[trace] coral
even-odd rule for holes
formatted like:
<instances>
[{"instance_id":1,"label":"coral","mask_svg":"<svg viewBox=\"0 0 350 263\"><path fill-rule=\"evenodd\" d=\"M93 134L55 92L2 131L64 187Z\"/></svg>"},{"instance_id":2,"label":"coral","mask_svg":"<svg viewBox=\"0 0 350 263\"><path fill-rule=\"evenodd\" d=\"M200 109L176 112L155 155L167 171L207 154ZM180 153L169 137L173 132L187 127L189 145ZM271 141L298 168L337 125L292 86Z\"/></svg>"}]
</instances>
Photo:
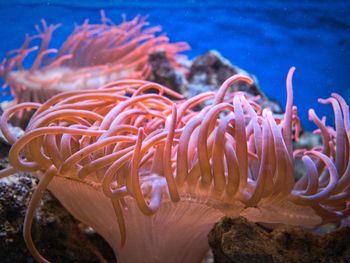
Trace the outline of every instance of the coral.
<instances>
[{"instance_id":1,"label":"coral","mask_svg":"<svg viewBox=\"0 0 350 263\"><path fill-rule=\"evenodd\" d=\"M298 138L299 122L296 108L293 104L292 79L294 67L287 76L287 99L284 116L276 116L267 108L263 109L255 102L256 98L242 92L230 92L229 88L238 82L253 83L249 77L236 75L226 80L216 93L206 92L183 101L182 96L158 84L137 80L125 80L109 84L98 89L60 93L44 103L24 103L5 110L1 118L1 130L12 147L8 156L12 167L1 171L0 176L4 177L16 171L31 172L41 180L32 198L26 215L24 237L28 247L37 260L46 262L35 247L30 233L34 210L47 187L75 217L93 228L104 237L114 250L119 261L140 262L146 260L150 262L198 262L207 251L206 236L214 222L224 215L233 216L241 215L252 221L274 224L281 223L311 227L327 222L338 221L349 214L348 204L349 198L348 189L350 182L349 146L350 138L349 109L343 98L336 94L320 103L331 103L335 114L335 128L327 127L324 119L319 119L312 109L309 113L310 118L317 125L324 144L308 150L298 149L294 151L292 145L293 138ZM8 118L21 109L36 109L24 134L17 140L8 129ZM305 167L305 175L295 182L293 171L293 160L301 158ZM207 106L198 111L193 109L204 101ZM176 99L169 100L165 94L170 95Z\"/></svg>"}]
</instances>

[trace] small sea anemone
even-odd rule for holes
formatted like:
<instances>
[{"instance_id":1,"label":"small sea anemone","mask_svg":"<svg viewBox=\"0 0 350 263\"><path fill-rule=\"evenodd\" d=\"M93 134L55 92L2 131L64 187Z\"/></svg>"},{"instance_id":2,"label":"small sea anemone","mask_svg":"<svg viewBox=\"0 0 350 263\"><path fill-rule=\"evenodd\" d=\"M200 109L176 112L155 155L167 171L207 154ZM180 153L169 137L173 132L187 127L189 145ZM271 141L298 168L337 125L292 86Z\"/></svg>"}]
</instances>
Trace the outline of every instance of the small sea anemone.
<instances>
[{"instance_id":1,"label":"small sea anemone","mask_svg":"<svg viewBox=\"0 0 350 263\"><path fill-rule=\"evenodd\" d=\"M150 73L151 69L148 63L149 55L155 52L164 52L169 61L176 67L177 65L175 57L179 52L189 49L188 44L184 42L174 43L169 43L169 39L163 34L159 34L161 27L146 27L149 23L142 17L138 16L128 22L124 16L121 24L115 25L101 10L101 24L91 24L86 19L82 25L76 26L74 30L59 49L49 48L50 43L53 33L60 25L47 25L46 20L41 20L42 26L36 25L37 34L33 36L26 35L25 41L21 47L8 53L6 58L2 62L0 66L0 75L5 81L4 87L9 86L16 103L29 102L44 102L56 94L64 91L94 88L116 80L129 78L138 79L146 79ZM29 69L24 68L23 61L33 51L38 51L33 63ZM37 39L41 40L41 47L31 45Z\"/></svg>"},{"instance_id":2,"label":"small sea anemone","mask_svg":"<svg viewBox=\"0 0 350 263\"><path fill-rule=\"evenodd\" d=\"M263 109L246 93L229 91L230 86L240 81L251 84L252 80L245 76L236 75L226 80L216 93L208 92L185 100L178 94L160 85L143 81L128 80L116 82L98 89L60 93L44 103L28 103L20 104L6 110L1 119L1 129L6 138L13 145L8 156L12 167L1 171L1 178L17 171L31 172L41 180L33 196L25 218L24 237L29 249L38 262L47 262L36 249L31 238L31 227L34 211L45 189L49 189L75 217L93 228L104 237L114 250L119 262L199 262L208 249L207 235L212 225L224 215L233 216L241 215L252 221L274 224L280 223L310 227L314 227L326 222L338 221L349 214L350 159L349 148L350 136L349 107L341 96L335 94L320 103L330 103L334 109L335 127L326 126L325 119L319 119L314 110L309 111L310 119L317 125L324 144L314 149L293 151L292 140L298 137L298 118L296 109L293 105L292 81L293 67L287 76L287 100L284 117L277 117L268 109ZM25 108L35 110L23 137L16 139L9 131L7 124L11 115ZM301 158L305 166L305 176L295 180L293 164L295 158ZM193 109L204 101L206 106L197 112ZM168 99L165 94L171 95L175 100ZM149 93L151 89L159 92Z\"/></svg>"}]
</instances>

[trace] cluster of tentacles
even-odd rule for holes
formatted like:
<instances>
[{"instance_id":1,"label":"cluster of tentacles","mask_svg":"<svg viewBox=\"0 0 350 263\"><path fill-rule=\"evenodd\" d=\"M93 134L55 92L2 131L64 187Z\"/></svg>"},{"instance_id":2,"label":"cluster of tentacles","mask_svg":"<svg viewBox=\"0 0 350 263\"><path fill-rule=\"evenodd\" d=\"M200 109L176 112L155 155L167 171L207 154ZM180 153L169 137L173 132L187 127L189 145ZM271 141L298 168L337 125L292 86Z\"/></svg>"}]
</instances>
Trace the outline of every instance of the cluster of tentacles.
<instances>
[{"instance_id":1,"label":"cluster of tentacles","mask_svg":"<svg viewBox=\"0 0 350 263\"><path fill-rule=\"evenodd\" d=\"M86 19L82 25L76 26L74 30L59 49L49 48L53 33L60 25L47 25L46 20L41 20L42 26L36 25L37 34L33 36L26 35L23 45L18 49L9 52L0 65L0 75L5 81L4 87L9 86L16 103L27 102L44 102L59 92L75 89L85 89L94 88L116 80L129 78L138 79L146 79L151 70L148 60L150 54L156 52L164 52L171 63L175 66L179 67L175 60L175 56L180 52L190 48L186 42L169 43L169 39L164 34L160 34L161 30L160 26L152 27L147 27L148 23L145 18L137 16L129 22L124 16L121 24L116 25L101 10L101 24L92 24ZM36 50L37 54L34 61L29 70L24 67L23 62L28 55ZM40 47L33 45L38 38L41 42Z\"/></svg>"},{"instance_id":2,"label":"cluster of tentacles","mask_svg":"<svg viewBox=\"0 0 350 263\"><path fill-rule=\"evenodd\" d=\"M349 150L350 136L349 107L341 96L334 94L329 98L319 102L333 105L335 120L335 128L326 125L324 118L320 119L313 110L309 110L309 118L317 125L323 141L322 145L314 149L293 151L292 142L298 131L298 116L293 104L292 83L293 67L287 76L287 100L284 117L278 118L268 109L262 109L253 98L242 92L230 92L229 87L240 80L252 84L248 77L236 75L228 79L216 93L207 92L186 100L180 95L158 84L142 81L125 80L109 84L98 89L60 93L44 103L26 103L17 105L5 111L1 118L1 130L12 146L9 157L12 167L1 172L2 177L17 171L39 172L40 183L33 197L26 217L25 236L33 254L37 253L31 241L30 230L34 209L51 180L57 176L86 183L103 191L113 204L122 236L125 242L125 223L123 219L123 211L126 205L125 198L130 197L135 200L140 210L146 215L154 215L164 199L176 202L184 198L212 199L226 204L241 203L246 208L262 207L287 202L303 207L308 207L318 215L317 221L299 221L301 225L317 224L343 218L349 214L350 176ZM10 116L23 109L36 109L23 136L18 140L9 132L8 123ZM294 158L301 158L305 166L305 176L296 181L293 172ZM291 208L285 211L293 221L298 217ZM199 104L207 105L198 111L194 110ZM166 95L176 98L171 101Z\"/></svg>"}]
</instances>

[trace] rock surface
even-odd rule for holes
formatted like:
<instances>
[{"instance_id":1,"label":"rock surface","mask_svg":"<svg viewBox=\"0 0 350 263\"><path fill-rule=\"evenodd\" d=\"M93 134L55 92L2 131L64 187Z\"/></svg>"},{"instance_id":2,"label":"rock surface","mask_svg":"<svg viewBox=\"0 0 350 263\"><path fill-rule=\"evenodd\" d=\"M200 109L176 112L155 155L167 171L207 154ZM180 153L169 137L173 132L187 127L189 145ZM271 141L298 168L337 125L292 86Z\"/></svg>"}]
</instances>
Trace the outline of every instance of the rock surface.
<instances>
[{"instance_id":1,"label":"rock surface","mask_svg":"<svg viewBox=\"0 0 350 263\"><path fill-rule=\"evenodd\" d=\"M46 192L40 205L36 210L32 233L33 240L40 252L48 259L53 262L86 262L90 263L105 262L115 262L114 255L106 242L94 232L87 235L86 227L82 225L71 216L50 193ZM22 234L24 218L28 203L33 192L37 184L37 180L28 174L18 174L0 180L0 258L2 263L25 262L35 262L26 247ZM2 166L6 166L3 162Z\"/></svg>"},{"instance_id":2,"label":"rock surface","mask_svg":"<svg viewBox=\"0 0 350 263\"><path fill-rule=\"evenodd\" d=\"M164 52L156 52L149 55L149 64L151 68L151 73L147 80L161 84L174 90L179 93L183 93L187 87L187 81L185 75L186 65L181 64L182 70L175 67L175 63L171 63Z\"/></svg>"},{"instance_id":3,"label":"rock surface","mask_svg":"<svg viewBox=\"0 0 350 263\"><path fill-rule=\"evenodd\" d=\"M253 85L248 85L244 83L240 83L237 85L233 85L233 90L238 91L244 91L249 93L254 96L258 95L265 98L266 97L263 93L259 88L255 76L250 74L242 69L238 67L233 65L217 51L213 50L208 52L195 58L190 66L189 73L187 78L188 82L187 92L188 92L187 96L193 96L198 94L204 91L213 91L217 90L224 81L233 75L240 74L249 76L256 81Z\"/></svg>"},{"instance_id":4,"label":"rock surface","mask_svg":"<svg viewBox=\"0 0 350 263\"><path fill-rule=\"evenodd\" d=\"M231 218L225 217L218 223L214 227L209 234L209 244L213 251L215 262L220 263L312 263L316 262L325 263L331 263L350 262L350 228L344 228L328 234L318 235L309 232L299 227L279 226L273 230L269 230L257 224L249 222L245 219L241 217L237 218Z\"/></svg>"},{"instance_id":5,"label":"rock surface","mask_svg":"<svg viewBox=\"0 0 350 263\"><path fill-rule=\"evenodd\" d=\"M309 150L322 144L322 140L320 135L305 131L304 130L301 134L300 138L298 141L294 141L293 144L293 148L296 149L307 149ZM294 175L296 179L298 179L307 174L306 173L305 167L301 158L296 158L294 161Z\"/></svg>"},{"instance_id":6,"label":"rock surface","mask_svg":"<svg viewBox=\"0 0 350 263\"><path fill-rule=\"evenodd\" d=\"M208 52L195 58L191 61L184 59L178 61L180 67L176 67L175 64L168 60L164 52L157 52L150 55L149 59L149 63L151 67L151 73L147 80L156 82L166 86L188 97L192 97L198 94L208 91L214 91L218 90L225 80L234 75L239 74L245 75L250 77L254 80L254 84L250 85L240 82L232 86L232 91L243 91L247 93L251 96L256 96L257 103L264 108L269 107L274 113L283 113L282 108L277 101L272 100L266 97L266 96L260 88L256 77L244 70L232 64L218 52L214 50Z\"/></svg>"}]
</instances>

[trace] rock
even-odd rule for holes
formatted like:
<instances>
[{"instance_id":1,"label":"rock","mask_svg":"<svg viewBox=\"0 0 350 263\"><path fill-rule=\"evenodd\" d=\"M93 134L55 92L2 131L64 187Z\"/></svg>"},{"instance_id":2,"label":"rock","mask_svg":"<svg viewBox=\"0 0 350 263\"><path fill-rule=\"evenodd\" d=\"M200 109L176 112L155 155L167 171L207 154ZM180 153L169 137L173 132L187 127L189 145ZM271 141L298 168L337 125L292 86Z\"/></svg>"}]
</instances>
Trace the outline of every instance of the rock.
<instances>
[{"instance_id":1,"label":"rock","mask_svg":"<svg viewBox=\"0 0 350 263\"><path fill-rule=\"evenodd\" d=\"M176 67L176 63L172 63L166 56L165 52L156 52L149 55L149 64L151 67L151 73L147 80L161 84L176 91L176 92L183 93L186 88L187 84L186 78L184 72ZM181 65L181 69L186 69L186 65Z\"/></svg>"},{"instance_id":2,"label":"rock","mask_svg":"<svg viewBox=\"0 0 350 263\"><path fill-rule=\"evenodd\" d=\"M169 60L164 52L156 52L149 55L149 64L151 67L151 73L147 80L162 84L188 97L191 97L200 93L208 91L214 91L218 90L222 83L231 76L238 74L242 74L250 77L256 82L252 85L248 85L244 83L240 83L233 85L232 89L235 91L243 91L248 93L252 96L259 96L258 102L263 108L270 107L273 112L280 113L282 112L281 108L277 101L269 100L259 87L258 82L255 76L236 66L231 64L230 61L223 57L218 51L213 50L197 57L192 61L180 59L175 63Z\"/></svg>"},{"instance_id":3,"label":"rock","mask_svg":"<svg viewBox=\"0 0 350 263\"><path fill-rule=\"evenodd\" d=\"M250 77L254 80L254 84L250 85L240 82L232 86L232 91L243 91L247 93L252 97L256 97L256 102L263 108L270 108L275 113L282 113L283 111L279 103L275 100L268 99L259 87L258 81L255 76L240 68L230 63L230 61L223 57L218 51L213 50L199 56L192 61L187 79L187 86L183 94L187 97L191 97L206 91L214 91L218 90L225 80L234 75L239 74L245 75Z\"/></svg>"},{"instance_id":4,"label":"rock","mask_svg":"<svg viewBox=\"0 0 350 263\"><path fill-rule=\"evenodd\" d=\"M86 234L82 231L85 227L81 226L60 204L50 193L46 192L40 205L36 210L32 233L33 240L39 250L45 257L53 262L115 262L114 254L105 241L96 234ZM37 179L27 174L18 174L0 180L0 257L2 263L23 262L35 262L26 247L22 234L24 218L28 203L37 183Z\"/></svg>"},{"instance_id":5,"label":"rock","mask_svg":"<svg viewBox=\"0 0 350 263\"><path fill-rule=\"evenodd\" d=\"M218 52L212 49L211 51L199 56L193 60L190 70L189 81L193 83L201 83L214 86L219 86L228 78L241 72L247 76L247 73L234 66L225 58Z\"/></svg>"},{"instance_id":6,"label":"rock","mask_svg":"<svg viewBox=\"0 0 350 263\"><path fill-rule=\"evenodd\" d=\"M293 149L311 149L315 147L323 145L322 144L322 140L320 135L305 131L302 131L301 135L298 141L293 141ZM296 179L299 179L305 175L306 175L306 171L303 162L300 158L296 158L294 161L294 175Z\"/></svg>"},{"instance_id":7,"label":"rock","mask_svg":"<svg viewBox=\"0 0 350 263\"><path fill-rule=\"evenodd\" d=\"M318 235L299 227L281 226L271 230L257 224L249 222L244 217L234 218L224 217L220 222L216 224L209 234L209 244L213 251L215 262L220 263L256 263L291 263L336 262L350 262L350 228L344 228L328 234Z\"/></svg>"},{"instance_id":8,"label":"rock","mask_svg":"<svg viewBox=\"0 0 350 263\"><path fill-rule=\"evenodd\" d=\"M294 142L293 145L294 149L311 149L314 147L321 146L322 144L322 140L320 135L311 132L303 131L303 132L299 140Z\"/></svg>"},{"instance_id":9,"label":"rock","mask_svg":"<svg viewBox=\"0 0 350 263\"><path fill-rule=\"evenodd\" d=\"M2 135L1 133L0 135L0 158L4 158L7 157L10 150L11 146ZM0 169L2 169L1 166Z\"/></svg>"},{"instance_id":10,"label":"rock","mask_svg":"<svg viewBox=\"0 0 350 263\"><path fill-rule=\"evenodd\" d=\"M237 74L242 74L251 77L256 80L255 76L251 75L238 67L233 65L217 51L213 50L199 56L193 60L190 70L188 78L189 86L190 93L192 88L197 95L196 91L200 91L199 87L195 86L201 86L205 87L205 91L218 89L223 82L230 77ZM258 87L257 84L249 85L242 83L239 85L233 86L234 90L238 90L247 92L255 96L260 95L265 96ZM192 96L196 94L191 94Z\"/></svg>"}]
</instances>

